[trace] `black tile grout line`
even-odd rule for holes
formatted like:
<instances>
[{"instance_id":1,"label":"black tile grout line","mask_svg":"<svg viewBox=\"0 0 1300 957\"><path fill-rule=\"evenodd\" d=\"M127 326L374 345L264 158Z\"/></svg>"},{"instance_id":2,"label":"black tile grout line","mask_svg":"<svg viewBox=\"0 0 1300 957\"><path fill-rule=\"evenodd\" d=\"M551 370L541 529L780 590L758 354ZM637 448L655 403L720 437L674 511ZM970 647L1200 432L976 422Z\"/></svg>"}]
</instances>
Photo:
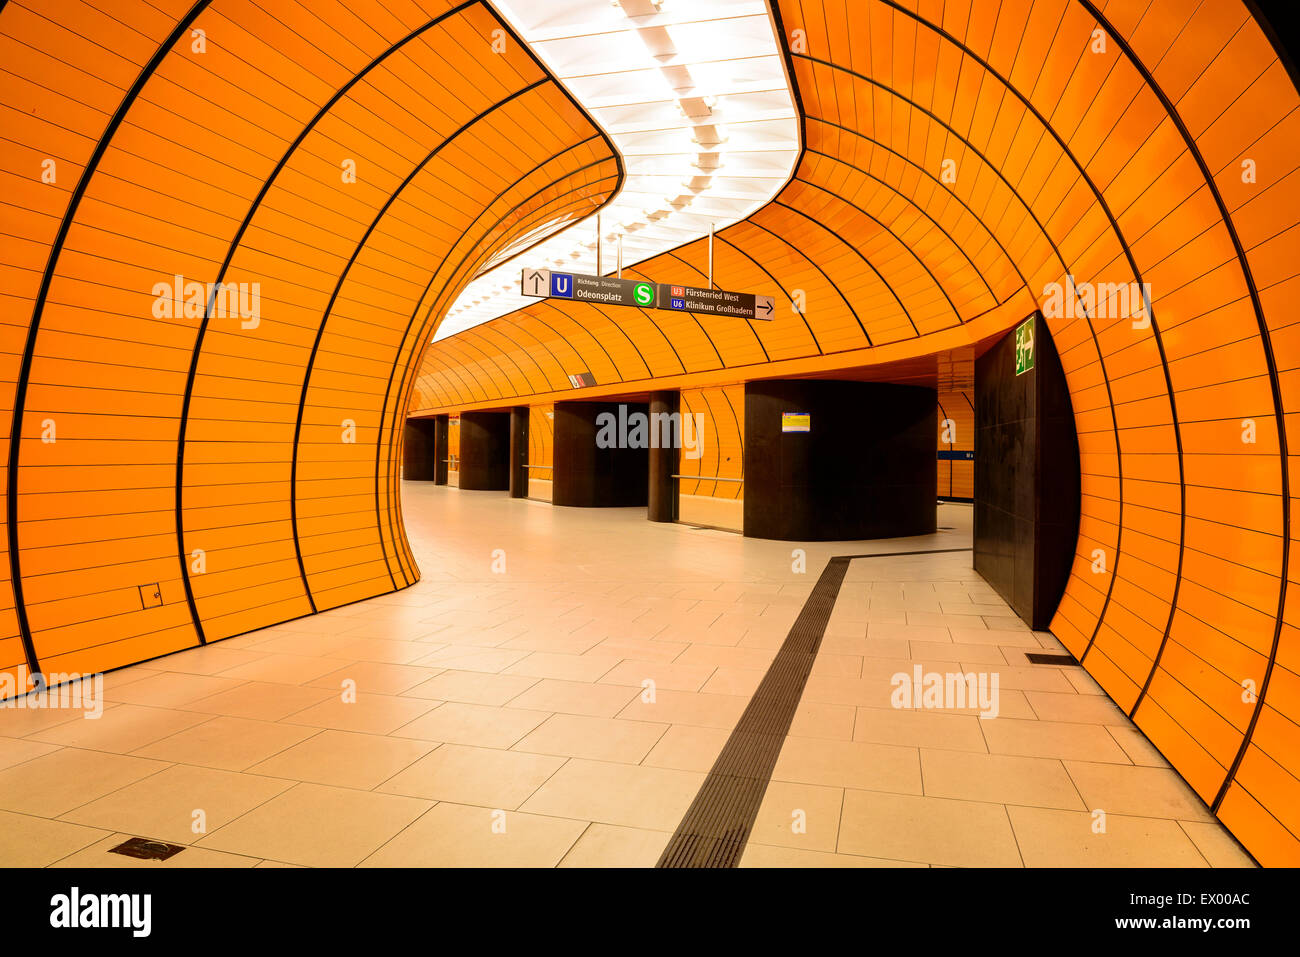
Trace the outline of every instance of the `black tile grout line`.
<instances>
[{"instance_id":1,"label":"black tile grout line","mask_svg":"<svg viewBox=\"0 0 1300 957\"><path fill-rule=\"evenodd\" d=\"M972 551L968 548L954 548L830 557L785 639L656 865L660 867L736 867L748 840L776 762L787 735L851 561L857 559Z\"/></svg>"}]
</instances>

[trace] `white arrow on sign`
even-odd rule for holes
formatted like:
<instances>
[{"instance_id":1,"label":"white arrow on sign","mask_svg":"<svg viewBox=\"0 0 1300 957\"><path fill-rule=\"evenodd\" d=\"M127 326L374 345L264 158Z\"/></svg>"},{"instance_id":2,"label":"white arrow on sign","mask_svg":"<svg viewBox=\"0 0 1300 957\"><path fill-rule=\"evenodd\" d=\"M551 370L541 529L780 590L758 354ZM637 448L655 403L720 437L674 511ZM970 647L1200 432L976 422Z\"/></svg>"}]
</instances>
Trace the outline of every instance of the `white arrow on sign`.
<instances>
[{"instance_id":1,"label":"white arrow on sign","mask_svg":"<svg viewBox=\"0 0 1300 957\"><path fill-rule=\"evenodd\" d=\"M540 298L549 296L550 286L550 269L529 269L525 268L522 272L521 279L521 294Z\"/></svg>"}]
</instances>

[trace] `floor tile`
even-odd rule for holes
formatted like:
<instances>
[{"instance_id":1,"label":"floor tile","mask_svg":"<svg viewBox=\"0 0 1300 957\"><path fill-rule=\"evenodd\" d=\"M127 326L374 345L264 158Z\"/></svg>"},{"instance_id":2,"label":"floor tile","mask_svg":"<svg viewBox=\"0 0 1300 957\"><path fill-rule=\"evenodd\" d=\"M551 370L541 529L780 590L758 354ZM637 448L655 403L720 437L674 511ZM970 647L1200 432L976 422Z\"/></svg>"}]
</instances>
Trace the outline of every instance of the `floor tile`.
<instances>
[{"instance_id":1,"label":"floor tile","mask_svg":"<svg viewBox=\"0 0 1300 957\"><path fill-rule=\"evenodd\" d=\"M105 694L106 699L122 703L163 708L180 708L200 699L238 686L242 682L233 677L160 672L144 679L130 683Z\"/></svg>"},{"instance_id":2,"label":"floor tile","mask_svg":"<svg viewBox=\"0 0 1300 957\"><path fill-rule=\"evenodd\" d=\"M434 747L434 743L352 732L324 730L300 743L286 749L249 768L249 773L336 786L367 790L372 789L418 760Z\"/></svg>"},{"instance_id":3,"label":"floor tile","mask_svg":"<svg viewBox=\"0 0 1300 957\"><path fill-rule=\"evenodd\" d=\"M358 660L307 683L311 686L338 692L346 682L352 682L351 686L356 692L395 695L408 690L435 676L440 669L362 660Z\"/></svg>"},{"instance_id":4,"label":"floor tile","mask_svg":"<svg viewBox=\"0 0 1300 957\"><path fill-rule=\"evenodd\" d=\"M541 679L519 695L510 699L510 707L516 708L601 717L611 717L619 713L633 701L638 700L642 693L642 689L616 685L597 684L549 679ZM663 692L658 692L656 696L662 696Z\"/></svg>"},{"instance_id":5,"label":"floor tile","mask_svg":"<svg viewBox=\"0 0 1300 957\"><path fill-rule=\"evenodd\" d=\"M1104 834L1093 832L1097 822L1092 813L1022 807L1007 808L1027 867L1207 867L1206 861L1176 821L1106 814Z\"/></svg>"},{"instance_id":6,"label":"floor tile","mask_svg":"<svg viewBox=\"0 0 1300 957\"><path fill-rule=\"evenodd\" d=\"M1070 777L1059 760L929 749L922 748L921 756L924 793L928 796L1005 804L1025 805L1078 810L1087 809Z\"/></svg>"},{"instance_id":7,"label":"floor tile","mask_svg":"<svg viewBox=\"0 0 1300 957\"><path fill-rule=\"evenodd\" d=\"M26 868L45 867L107 836L102 830L25 814L0 811L0 866L8 868Z\"/></svg>"},{"instance_id":8,"label":"floor tile","mask_svg":"<svg viewBox=\"0 0 1300 957\"><path fill-rule=\"evenodd\" d=\"M617 825L665 831L674 831L703 782L704 774L650 767L571 759L522 806L522 811Z\"/></svg>"},{"instance_id":9,"label":"floor tile","mask_svg":"<svg viewBox=\"0 0 1300 957\"><path fill-rule=\"evenodd\" d=\"M42 816L55 817L165 769L167 763L130 756L69 748L61 749L0 771L0 809Z\"/></svg>"},{"instance_id":10,"label":"floor tile","mask_svg":"<svg viewBox=\"0 0 1300 957\"><path fill-rule=\"evenodd\" d=\"M765 672L759 670L734 668L724 666L716 669L711 677L700 690L702 693L738 696L747 698L752 696L763 679Z\"/></svg>"},{"instance_id":11,"label":"floor tile","mask_svg":"<svg viewBox=\"0 0 1300 957\"><path fill-rule=\"evenodd\" d=\"M1175 771L1162 768L1066 761L1065 767L1086 802L1086 809L1104 809L1106 813L1197 821L1214 820L1205 804Z\"/></svg>"},{"instance_id":12,"label":"floor tile","mask_svg":"<svg viewBox=\"0 0 1300 957\"><path fill-rule=\"evenodd\" d=\"M801 702L795 710L788 733L793 736L827 738L847 741L852 740L856 711L853 706L811 702Z\"/></svg>"},{"instance_id":13,"label":"floor tile","mask_svg":"<svg viewBox=\"0 0 1300 957\"><path fill-rule=\"evenodd\" d=\"M249 681L233 689L200 699L186 705L186 710L256 720L277 721L320 702L331 696L332 691L268 682Z\"/></svg>"},{"instance_id":14,"label":"floor tile","mask_svg":"<svg viewBox=\"0 0 1300 957\"><path fill-rule=\"evenodd\" d=\"M1132 724L1122 710L1109 698L1078 694L1071 685L1068 693L1052 693L1040 691L1027 691L1026 696L1036 715L1042 720L1115 726L1127 729Z\"/></svg>"},{"instance_id":15,"label":"floor tile","mask_svg":"<svg viewBox=\"0 0 1300 957\"><path fill-rule=\"evenodd\" d=\"M1152 743L1138 730L1132 726L1122 727L1113 725L1106 728L1123 750L1130 761L1136 765L1158 767L1169 767L1169 763Z\"/></svg>"},{"instance_id":16,"label":"floor tile","mask_svg":"<svg viewBox=\"0 0 1300 957\"><path fill-rule=\"evenodd\" d=\"M183 869L250 868L258 865L258 858L232 854L188 845L173 856L163 861L136 859L119 854L111 853L112 849L139 835L128 833L116 833L108 836L60 860L51 866L57 868L139 869L144 870L169 869Z\"/></svg>"},{"instance_id":17,"label":"floor tile","mask_svg":"<svg viewBox=\"0 0 1300 957\"><path fill-rule=\"evenodd\" d=\"M542 786L566 761L562 757L444 744L380 785L378 791L496 809L514 810Z\"/></svg>"},{"instance_id":18,"label":"floor tile","mask_svg":"<svg viewBox=\"0 0 1300 957\"><path fill-rule=\"evenodd\" d=\"M353 700L345 700L340 696L335 696L285 718L287 723L379 734L389 734L432 709L435 703L425 699L358 693Z\"/></svg>"},{"instance_id":19,"label":"floor tile","mask_svg":"<svg viewBox=\"0 0 1300 957\"><path fill-rule=\"evenodd\" d=\"M820 785L839 788L855 788L917 794L921 793L921 777L917 749L839 740L787 737L772 773L773 781Z\"/></svg>"},{"instance_id":20,"label":"floor tile","mask_svg":"<svg viewBox=\"0 0 1300 957\"><path fill-rule=\"evenodd\" d=\"M652 682L657 690L694 692L700 690L717 670L716 666L708 664L680 664L655 660L629 659L621 662L601 676L600 683L631 686L639 688L646 687L646 682Z\"/></svg>"},{"instance_id":21,"label":"floor tile","mask_svg":"<svg viewBox=\"0 0 1300 957\"><path fill-rule=\"evenodd\" d=\"M449 669L406 691L404 696L474 704L500 706L518 696L537 683L538 679L528 676L495 674L472 671L458 671Z\"/></svg>"},{"instance_id":22,"label":"floor tile","mask_svg":"<svg viewBox=\"0 0 1300 957\"><path fill-rule=\"evenodd\" d=\"M375 638L359 638L339 649L338 654L345 657L368 662L400 665L409 664L428 655L428 646L414 640L404 641Z\"/></svg>"},{"instance_id":23,"label":"floor tile","mask_svg":"<svg viewBox=\"0 0 1300 957\"><path fill-rule=\"evenodd\" d=\"M68 812L61 818L71 822L173 843L195 843L203 834L212 832L286 790L291 783L266 777L181 765L177 765Z\"/></svg>"},{"instance_id":24,"label":"floor tile","mask_svg":"<svg viewBox=\"0 0 1300 957\"><path fill-rule=\"evenodd\" d=\"M665 724L685 724L726 729L733 728L750 700L746 696L677 692L658 690L650 702L640 695L619 712L619 717Z\"/></svg>"},{"instance_id":25,"label":"floor tile","mask_svg":"<svg viewBox=\"0 0 1300 957\"><path fill-rule=\"evenodd\" d=\"M646 766L701 772L706 772L711 769L730 735L729 730L683 725L673 725L666 731L643 761Z\"/></svg>"},{"instance_id":26,"label":"floor tile","mask_svg":"<svg viewBox=\"0 0 1300 957\"><path fill-rule=\"evenodd\" d=\"M52 744L46 744L30 739L21 739L0 737L0 770L13 766L51 752L57 750L59 746Z\"/></svg>"},{"instance_id":27,"label":"floor tile","mask_svg":"<svg viewBox=\"0 0 1300 957\"><path fill-rule=\"evenodd\" d=\"M689 646L689 642L677 642L662 640L615 637L604 639L590 650L589 654L615 657L640 661L670 662Z\"/></svg>"},{"instance_id":28,"label":"floor tile","mask_svg":"<svg viewBox=\"0 0 1300 957\"><path fill-rule=\"evenodd\" d=\"M1044 721L1029 721L1003 717L985 721L982 728L990 751L997 753L1076 760L1129 764L1128 758L1103 726Z\"/></svg>"},{"instance_id":29,"label":"floor tile","mask_svg":"<svg viewBox=\"0 0 1300 957\"><path fill-rule=\"evenodd\" d=\"M1231 835L1219 824L1190 821L1179 821L1180 825L1212 868L1252 868L1257 866L1251 857Z\"/></svg>"},{"instance_id":30,"label":"floor tile","mask_svg":"<svg viewBox=\"0 0 1300 957\"><path fill-rule=\"evenodd\" d=\"M975 715L949 714L903 709L858 708L852 735L853 741L909 747L938 748L962 751L983 752L987 751L980 725L983 719Z\"/></svg>"},{"instance_id":31,"label":"floor tile","mask_svg":"<svg viewBox=\"0 0 1300 957\"><path fill-rule=\"evenodd\" d=\"M315 867L350 867L360 863L431 807L430 802L409 797L310 784L299 784L196 842L200 848Z\"/></svg>"},{"instance_id":32,"label":"floor tile","mask_svg":"<svg viewBox=\"0 0 1300 957\"><path fill-rule=\"evenodd\" d=\"M620 662L621 658L609 656L601 656L590 654L560 654L540 652L534 652L503 670L505 674L523 675L538 678L596 682Z\"/></svg>"},{"instance_id":33,"label":"floor tile","mask_svg":"<svg viewBox=\"0 0 1300 957\"><path fill-rule=\"evenodd\" d=\"M315 728L223 716L218 716L192 728L151 743L134 752L138 756L232 771L241 771L318 733Z\"/></svg>"},{"instance_id":34,"label":"floor tile","mask_svg":"<svg viewBox=\"0 0 1300 957\"><path fill-rule=\"evenodd\" d=\"M455 702L446 702L392 732L394 736L457 744L504 749L509 748L548 718L548 712L509 708L501 708Z\"/></svg>"},{"instance_id":35,"label":"floor tile","mask_svg":"<svg viewBox=\"0 0 1300 957\"><path fill-rule=\"evenodd\" d=\"M207 645L187 650L168 656L160 662L165 664L165 671L212 676L237 666L250 663L264 658L268 652L224 646L220 641Z\"/></svg>"},{"instance_id":36,"label":"floor tile","mask_svg":"<svg viewBox=\"0 0 1300 957\"><path fill-rule=\"evenodd\" d=\"M97 718L87 718L55 726L31 736L31 740L71 747L126 753L178 732L210 720L209 715L160 708L121 704L116 707L107 709Z\"/></svg>"},{"instance_id":37,"label":"floor tile","mask_svg":"<svg viewBox=\"0 0 1300 957\"><path fill-rule=\"evenodd\" d=\"M838 851L886 859L966 867L1018 867L1023 863L1005 809L1002 805L907 795L848 790L845 794Z\"/></svg>"},{"instance_id":38,"label":"floor tile","mask_svg":"<svg viewBox=\"0 0 1300 957\"><path fill-rule=\"evenodd\" d=\"M567 868L585 868L654 867L671 837L668 832L591 823L558 865Z\"/></svg>"},{"instance_id":39,"label":"floor tile","mask_svg":"<svg viewBox=\"0 0 1300 957\"><path fill-rule=\"evenodd\" d=\"M738 866L744 868L854 868L899 867L924 868L925 864L913 862L892 861L849 854L823 852L751 843L746 846Z\"/></svg>"},{"instance_id":40,"label":"floor tile","mask_svg":"<svg viewBox=\"0 0 1300 957\"><path fill-rule=\"evenodd\" d=\"M232 680L266 682L294 685L302 685L337 670L346 659L327 657L310 657L300 654L271 653L258 660L239 665L222 672L221 677Z\"/></svg>"},{"instance_id":41,"label":"floor tile","mask_svg":"<svg viewBox=\"0 0 1300 957\"><path fill-rule=\"evenodd\" d=\"M766 789L749 838L750 844L769 844L816 851L832 852L836 850L844 789L772 780Z\"/></svg>"},{"instance_id":42,"label":"floor tile","mask_svg":"<svg viewBox=\"0 0 1300 957\"><path fill-rule=\"evenodd\" d=\"M624 719L556 714L547 719L513 746L513 750L638 765L668 729L666 725Z\"/></svg>"},{"instance_id":43,"label":"floor tile","mask_svg":"<svg viewBox=\"0 0 1300 957\"><path fill-rule=\"evenodd\" d=\"M467 645L445 645L415 660L413 664L425 667L466 672L500 673L503 669L527 656L528 651L478 647Z\"/></svg>"},{"instance_id":44,"label":"floor tile","mask_svg":"<svg viewBox=\"0 0 1300 957\"><path fill-rule=\"evenodd\" d=\"M362 867L555 867L582 834L585 825L581 822L514 812L499 812L482 807L439 803L362 862Z\"/></svg>"}]
</instances>

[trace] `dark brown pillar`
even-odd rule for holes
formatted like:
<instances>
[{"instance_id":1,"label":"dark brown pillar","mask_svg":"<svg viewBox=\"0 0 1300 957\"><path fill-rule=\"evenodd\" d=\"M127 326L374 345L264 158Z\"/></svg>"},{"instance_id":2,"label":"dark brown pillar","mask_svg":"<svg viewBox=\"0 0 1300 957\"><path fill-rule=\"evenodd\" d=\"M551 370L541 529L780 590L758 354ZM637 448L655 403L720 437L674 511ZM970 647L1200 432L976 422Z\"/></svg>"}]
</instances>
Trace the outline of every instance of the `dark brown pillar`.
<instances>
[{"instance_id":1,"label":"dark brown pillar","mask_svg":"<svg viewBox=\"0 0 1300 957\"><path fill-rule=\"evenodd\" d=\"M589 402L557 402L555 406L552 503L557 506L602 507L646 506L648 499L648 431L643 425L638 437L639 444L621 443L618 438L632 439L633 416L639 414L644 424L649 407L643 403ZM615 443L605 443L601 437L603 424L612 421Z\"/></svg>"},{"instance_id":2,"label":"dark brown pillar","mask_svg":"<svg viewBox=\"0 0 1300 957\"><path fill-rule=\"evenodd\" d=\"M434 425L432 442L434 455L434 471L433 480L435 485L448 485L448 460L449 454L448 415L438 415L433 418Z\"/></svg>"},{"instance_id":3,"label":"dark brown pillar","mask_svg":"<svg viewBox=\"0 0 1300 957\"><path fill-rule=\"evenodd\" d=\"M526 498L528 491L529 421L529 408L525 406L513 408L510 413L510 463L509 486L510 496L516 498Z\"/></svg>"},{"instance_id":4,"label":"dark brown pillar","mask_svg":"<svg viewBox=\"0 0 1300 957\"><path fill-rule=\"evenodd\" d=\"M460 454L459 487L464 490L508 490L510 486L510 412L464 412L460 418Z\"/></svg>"},{"instance_id":5,"label":"dark brown pillar","mask_svg":"<svg viewBox=\"0 0 1300 957\"><path fill-rule=\"evenodd\" d=\"M649 452L647 518L655 522L674 522L678 514L678 491L677 480L673 478L678 466L678 446L682 432L679 411L680 392L664 391L651 394L649 406L651 442ZM666 418L672 425L666 430L660 425Z\"/></svg>"},{"instance_id":6,"label":"dark brown pillar","mask_svg":"<svg viewBox=\"0 0 1300 957\"><path fill-rule=\"evenodd\" d=\"M1017 333L1014 329L975 362L974 567L1030 627L1045 631L1055 613L1075 556L1080 512L1080 459L1072 406L1063 370L1045 321L1036 314L1021 333L1021 362L1017 364Z\"/></svg>"},{"instance_id":7,"label":"dark brown pillar","mask_svg":"<svg viewBox=\"0 0 1300 957\"><path fill-rule=\"evenodd\" d=\"M753 381L745 386L745 464L744 535L769 539L815 541L887 538L933 533L936 528L937 484L934 445L938 400L935 389L892 384L807 379Z\"/></svg>"},{"instance_id":8,"label":"dark brown pillar","mask_svg":"<svg viewBox=\"0 0 1300 957\"><path fill-rule=\"evenodd\" d=\"M435 422L430 418L409 418L405 423L403 439L403 479L410 481L428 481L434 479L436 453L434 440Z\"/></svg>"}]
</instances>

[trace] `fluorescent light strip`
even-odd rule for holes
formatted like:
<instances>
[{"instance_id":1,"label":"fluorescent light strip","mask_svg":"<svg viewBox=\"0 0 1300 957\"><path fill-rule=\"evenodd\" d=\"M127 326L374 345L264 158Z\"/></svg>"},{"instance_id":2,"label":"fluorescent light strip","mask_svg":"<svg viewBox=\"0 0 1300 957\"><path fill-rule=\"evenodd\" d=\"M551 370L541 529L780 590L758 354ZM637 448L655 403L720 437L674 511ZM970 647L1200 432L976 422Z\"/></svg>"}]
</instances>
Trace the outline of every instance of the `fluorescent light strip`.
<instances>
[{"instance_id":1,"label":"fluorescent light strip","mask_svg":"<svg viewBox=\"0 0 1300 957\"><path fill-rule=\"evenodd\" d=\"M798 118L767 4L759 0L497 0L498 9L611 138L625 163L625 182L617 195L600 211L604 245L602 265L612 273L622 234L624 268L742 220L768 202L787 182L799 152ZM520 254L544 229L522 238L486 265L455 302L433 338L443 338L537 302L518 293L521 268L531 266L594 274L597 270L595 211Z\"/></svg>"}]
</instances>

